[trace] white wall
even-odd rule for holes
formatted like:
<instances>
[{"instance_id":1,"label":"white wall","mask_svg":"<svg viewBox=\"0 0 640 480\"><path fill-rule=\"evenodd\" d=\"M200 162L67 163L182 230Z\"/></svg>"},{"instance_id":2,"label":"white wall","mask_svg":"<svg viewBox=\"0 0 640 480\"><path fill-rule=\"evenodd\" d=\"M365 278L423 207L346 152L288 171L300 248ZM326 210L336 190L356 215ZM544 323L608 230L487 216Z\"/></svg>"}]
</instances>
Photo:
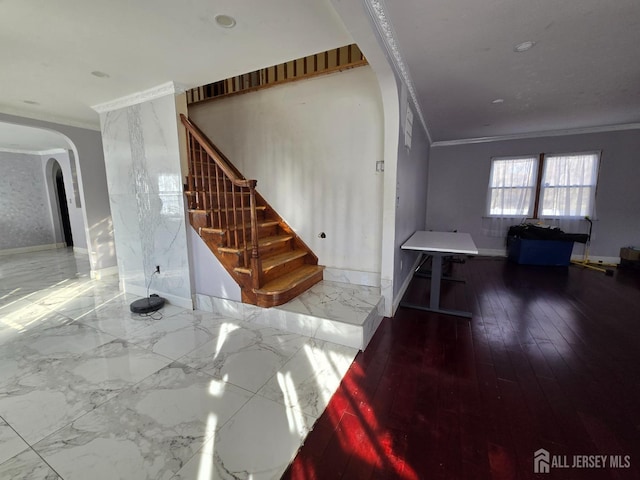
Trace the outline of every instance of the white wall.
<instances>
[{"instance_id":1,"label":"white wall","mask_svg":"<svg viewBox=\"0 0 640 480\"><path fill-rule=\"evenodd\" d=\"M480 250L505 250L505 237L492 237L483 230L491 157L500 156L602 150L602 154L596 202L597 219L594 223L590 252L592 256L618 257L620 247L640 244L640 130L621 131L574 135L556 136L460 145L432 147L429 172L429 188L427 216L427 226L434 229L455 230L470 232ZM570 233L587 233L587 225L583 224L582 231Z\"/></svg>"},{"instance_id":2,"label":"white wall","mask_svg":"<svg viewBox=\"0 0 640 480\"><path fill-rule=\"evenodd\" d=\"M0 209L0 250L56 244L54 235L45 181L40 156L15 153L0 152Z\"/></svg>"},{"instance_id":3,"label":"white wall","mask_svg":"<svg viewBox=\"0 0 640 480\"><path fill-rule=\"evenodd\" d=\"M383 124L380 92L375 75L369 67L361 67L352 70L288 84L189 107L189 115L246 177L258 180L258 190L319 257L320 264L339 269L380 273L381 254L383 174L376 172L376 162L383 159ZM318 238L319 232L325 232L326 239Z\"/></svg>"}]
</instances>

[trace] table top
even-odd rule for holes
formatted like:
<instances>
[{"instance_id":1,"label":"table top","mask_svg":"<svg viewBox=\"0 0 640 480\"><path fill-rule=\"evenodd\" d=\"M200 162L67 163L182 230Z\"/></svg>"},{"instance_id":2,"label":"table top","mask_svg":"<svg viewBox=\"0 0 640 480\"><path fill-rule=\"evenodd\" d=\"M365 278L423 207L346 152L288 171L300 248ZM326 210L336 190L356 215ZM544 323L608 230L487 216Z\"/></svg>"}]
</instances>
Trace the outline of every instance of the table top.
<instances>
[{"instance_id":1,"label":"table top","mask_svg":"<svg viewBox=\"0 0 640 480\"><path fill-rule=\"evenodd\" d=\"M449 232L421 231L417 231L400 247L405 250L459 254L478 255L478 250L469 233Z\"/></svg>"}]
</instances>

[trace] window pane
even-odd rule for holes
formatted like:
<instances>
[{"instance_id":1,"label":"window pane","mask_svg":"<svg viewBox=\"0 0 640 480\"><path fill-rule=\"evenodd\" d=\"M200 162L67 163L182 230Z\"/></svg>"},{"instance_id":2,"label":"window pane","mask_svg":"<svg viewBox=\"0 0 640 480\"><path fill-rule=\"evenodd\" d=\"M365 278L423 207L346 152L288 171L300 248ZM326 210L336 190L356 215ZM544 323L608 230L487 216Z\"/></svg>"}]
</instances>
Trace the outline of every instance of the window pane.
<instances>
[{"instance_id":1,"label":"window pane","mask_svg":"<svg viewBox=\"0 0 640 480\"><path fill-rule=\"evenodd\" d=\"M549 156L545 158L545 168L543 176L543 186L559 186L586 185L595 186L597 178L597 162L598 156L595 154L577 154L575 155Z\"/></svg>"},{"instance_id":2,"label":"window pane","mask_svg":"<svg viewBox=\"0 0 640 480\"><path fill-rule=\"evenodd\" d=\"M541 215L558 217L569 216L582 217L593 214L598 167L599 155L592 153L580 154L553 155L545 158L543 177L541 188Z\"/></svg>"},{"instance_id":3,"label":"window pane","mask_svg":"<svg viewBox=\"0 0 640 480\"><path fill-rule=\"evenodd\" d=\"M491 196L489 212L490 215L511 216L526 216L530 215L530 209L533 189L527 188L499 188L491 190Z\"/></svg>"},{"instance_id":4,"label":"window pane","mask_svg":"<svg viewBox=\"0 0 640 480\"><path fill-rule=\"evenodd\" d=\"M591 207L596 188L591 187L551 187L543 190L542 195L542 203L541 216L570 216L583 217L592 214L590 207Z\"/></svg>"},{"instance_id":5,"label":"window pane","mask_svg":"<svg viewBox=\"0 0 640 480\"><path fill-rule=\"evenodd\" d=\"M530 158L494 160L492 164L491 187L528 187L534 185L536 159L532 157Z\"/></svg>"},{"instance_id":6,"label":"window pane","mask_svg":"<svg viewBox=\"0 0 640 480\"><path fill-rule=\"evenodd\" d=\"M531 214L532 203L537 169L537 157L519 157L517 158L501 158L492 160L491 172L489 186L487 211L489 215L498 216L527 216Z\"/></svg>"}]
</instances>

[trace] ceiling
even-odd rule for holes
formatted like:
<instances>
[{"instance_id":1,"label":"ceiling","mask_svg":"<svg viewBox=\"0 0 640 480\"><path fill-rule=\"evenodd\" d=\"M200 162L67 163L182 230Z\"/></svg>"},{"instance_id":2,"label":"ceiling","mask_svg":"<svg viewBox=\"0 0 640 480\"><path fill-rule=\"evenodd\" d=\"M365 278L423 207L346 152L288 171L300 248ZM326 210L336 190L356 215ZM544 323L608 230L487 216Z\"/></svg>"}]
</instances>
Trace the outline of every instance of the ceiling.
<instances>
[{"instance_id":1,"label":"ceiling","mask_svg":"<svg viewBox=\"0 0 640 480\"><path fill-rule=\"evenodd\" d=\"M387 0L385 5L400 51L409 70L432 140L441 141L512 135L627 124L640 122L640 3L636 0L405 0L399 1ZM537 42L532 49L521 53L514 52L514 46L526 41ZM504 102L491 103L499 98Z\"/></svg>"},{"instance_id":2,"label":"ceiling","mask_svg":"<svg viewBox=\"0 0 640 480\"><path fill-rule=\"evenodd\" d=\"M384 4L433 142L640 123L640 5L637 0L434 0L387 0ZM98 129L98 116L90 107L172 81L188 88L353 42L328 0L189 0L181 3L173 0L112 0L104 3L81 0L38 1L34 0L0 0L0 112ZM232 30L219 27L213 18L219 14L232 15L238 23ZM514 53L515 45L528 40L537 42L530 51ZM38 145L38 149L59 148L52 142ZM0 148L11 148L1 142L13 137L0 134ZM91 72L107 73L102 78Z\"/></svg>"},{"instance_id":3,"label":"ceiling","mask_svg":"<svg viewBox=\"0 0 640 480\"><path fill-rule=\"evenodd\" d=\"M184 0L112 0L105 2L81 0L0 0L0 112L95 129L99 128L98 114L90 107L173 81L180 86L189 88L351 43L352 39L327 0ZM233 29L225 29L216 24L215 17L221 14L231 15L238 22ZM105 72L109 77L99 77L91 72Z\"/></svg>"},{"instance_id":4,"label":"ceiling","mask_svg":"<svg viewBox=\"0 0 640 480\"><path fill-rule=\"evenodd\" d=\"M68 150L70 147L64 136L58 133L42 129L5 123L1 124L0 133L0 148L5 150L21 152L31 152L35 153L60 149Z\"/></svg>"}]
</instances>

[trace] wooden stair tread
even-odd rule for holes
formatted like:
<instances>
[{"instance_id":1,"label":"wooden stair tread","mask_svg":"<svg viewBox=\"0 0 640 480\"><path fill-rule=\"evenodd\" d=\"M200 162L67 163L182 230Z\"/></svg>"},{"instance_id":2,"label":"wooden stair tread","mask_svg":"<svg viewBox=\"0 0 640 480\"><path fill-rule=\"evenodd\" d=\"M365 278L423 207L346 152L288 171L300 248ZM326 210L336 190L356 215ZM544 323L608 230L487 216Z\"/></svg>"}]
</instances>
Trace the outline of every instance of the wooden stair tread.
<instances>
[{"instance_id":1,"label":"wooden stair tread","mask_svg":"<svg viewBox=\"0 0 640 480\"><path fill-rule=\"evenodd\" d=\"M293 238L291 235L275 235L262 238L258 240L258 247L267 247L279 243L283 243ZM217 249L222 252L231 253L239 253L244 251L244 248L220 247ZM247 244L248 249L252 249L252 241Z\"/></svg>"},{"instance_id":2,"label":"wooden stair tread","mask_svg":"<svg viewBox=\"0 0 640 480\"><path fill-rule=\"evenodd\" d=\"M299 249L297 250L293 250L286 252L263 258L262 261L262 268L264 274L273 268L283 264L303 257L309 254L304 250ZM238 273L251 274L251 268L241 267L237 267L233 269Z\"/></svg>"},{"instance_id":3,"label":"wooden stair tread","mask_svg":"<svg viewBox=\"0 0 640 480\"><path fill-rule=\"evenodd\" d=\"M294 289L297 286L322 271L325 267L317 265L304 265L264 285L262 288L255 290L255 293L259 295L274 295Z\"/></svg>"}]
</instances>

